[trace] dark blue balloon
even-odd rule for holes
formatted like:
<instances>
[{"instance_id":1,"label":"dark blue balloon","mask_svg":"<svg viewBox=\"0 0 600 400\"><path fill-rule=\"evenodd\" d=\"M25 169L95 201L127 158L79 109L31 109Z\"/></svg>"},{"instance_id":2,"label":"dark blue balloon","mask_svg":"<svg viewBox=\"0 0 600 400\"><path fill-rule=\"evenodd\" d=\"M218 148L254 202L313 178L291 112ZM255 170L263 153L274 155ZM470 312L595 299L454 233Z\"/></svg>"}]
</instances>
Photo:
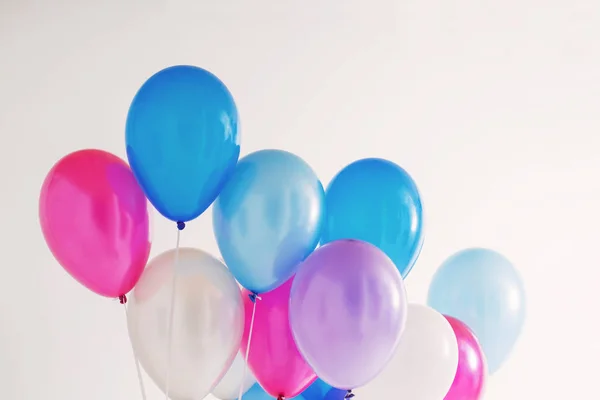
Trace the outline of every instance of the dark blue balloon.
<instances>
[{"instance_id":1,"label":"dark blue balloon","mask_svg":"<svg viewBox=\"0 0 600 400\"><path fill-rule=\"evenodd\" d=\"M334 388L322 380L318 379L299 395L289 400L343 400L348 391Z\"/></svg>"},{"instance_id":2,"label":"dark blue balloon","mask_svg":"<svg viewBox=\"0 0 600 400\"><path fill-rule=\"evenodd\" d=\"M333 389L329 390L323 399L324 400L341 400L345 399L347 394L348 394L348 391L335 388L331 388Z\"/></svg>"},{"instance_id":3,"label":"dark blue balloon","mask_svg":"<svg viewBox=\"0 0 600 400\"><path fill-rule=\"evenodd\" d=\"M302 392L300 396L302 396L303 400L322 400L326 397L324 396L333 388L322 380L318 378L318 379L314 381L311 385Z\"/></svg>"},{"instance_id":4,"label":"dark blue balloon","mask_svg":"<svg viewBox=\"0 0 600 400\"><path fill-rule=\"evenodd\" d=\"M232 96L224 84L210 72L194 66L175 66L160 71L145 82L134 98L129 110L126 127L126 143L128 160L135 175L149 200L160 213L170 220L186 222L197 217L207 209L218 195L237 162L240 151L238 128L238 112Z\"/></svg>"},{"instance_id":5,"label":"dark blue balloon","mask_svg":"<svg viewBox=\"0 0 600 400\"><path fill-rule=\"evenodd\" d=\"M325 244L340 239L353 239L365 241L378 247L388 255L400 272L402 277L406 277L412 268L421 250L423 239L423 223L421 199L416 184L404 169L387 160L372 158L357 161L347 166L335 176L326 191L326 212L324 226L322 232L321 243Z\"/></svg>"}]
</instances>

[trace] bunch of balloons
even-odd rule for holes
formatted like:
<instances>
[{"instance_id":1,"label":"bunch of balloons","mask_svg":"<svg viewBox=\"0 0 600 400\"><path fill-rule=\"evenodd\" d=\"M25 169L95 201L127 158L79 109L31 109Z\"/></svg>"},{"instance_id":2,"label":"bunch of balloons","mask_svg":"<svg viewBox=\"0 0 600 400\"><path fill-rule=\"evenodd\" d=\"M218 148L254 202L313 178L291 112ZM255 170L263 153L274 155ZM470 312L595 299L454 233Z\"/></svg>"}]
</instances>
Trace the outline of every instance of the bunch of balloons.
<instances>
[{"instance_id":1,"label":"bunch of balloons","mask_svg":"<svg viewBox=\"0 0 600 400\"><path fill-rule=\"evenodd\" d=\"M39 203L40 221L44 237L55 258L76 280L99 295L118 298L128 306L128 328L135 355L151 379L173 400L200 400L210 393L223 400L250 399L342 400L380 375L393 374L394 391L390 396L415 400L475 400L482 396L488 372L494 373L506 359L519 336L524 320L524 288L514 266L500 254L486 249L467 249L456 254L443 264L432 281L427 306L408 302L404 283L420 253L423 241L423 212L419 190L407 171L390 161L376 158L358 160L342 168L325 190L317 175L302 158L283 150L260 150L240 159L239 118L234 99L225 85L210 72L194 66L176 66L162 70L146 81L133 99L127 118L125 139L128 163L102 150L81 150L65 156L52 168L44 182ZM197 248L179 248L179 235L186 225L212 206L214 231L223 261ZM177 246L150 260L150 214L147 200L166 218L177 224Z\"/></svg>"}]
</instances>

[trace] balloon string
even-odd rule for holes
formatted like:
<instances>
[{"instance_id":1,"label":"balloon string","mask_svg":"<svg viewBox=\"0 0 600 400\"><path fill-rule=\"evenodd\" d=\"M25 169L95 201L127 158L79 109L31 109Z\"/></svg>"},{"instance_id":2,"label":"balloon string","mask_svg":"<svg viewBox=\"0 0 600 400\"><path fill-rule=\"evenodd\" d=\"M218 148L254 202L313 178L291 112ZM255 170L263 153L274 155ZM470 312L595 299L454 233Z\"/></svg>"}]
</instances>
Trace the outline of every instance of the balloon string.
<instances>
[{"instance_id":1,"label":"balloon string","mask_svg":"<svg viewBox=\"0 0 600 400\"><path fill-rule=\"evenodd\" d=\"M141 392L142 400L146 400L147 398L141 371L140 363L130 338L131 343L137 374L138 380ZM123 295L119 297L121 305L122 303L124 308L125 313L126 321L128 321L128 312L126 302L127 304L127 296Z\"/></svg>"},{"instance_id":2,"label":"balloon string","mask_svg":"<svg viewBox=\"0 0 600 400\"><path fill-rule=\"evenodd\" d=\"M181 232L185 227L185 223L180 221L181 222L177 222L177 235L174 260L173 275L171 285L170 312L169 312L167 340L167 367L166 376L165 395L165 399L169 400L171 375L172 353L172 344L173 324L175 308L176 279L177 275L177 270L179 262L179 253Z\"/></svg>"},{"instance_id":3,"label":"balloon string","mask_svg":"<svg viewBox=\"0 0 600 400\"><path fill-rule=\"evenodd\" d=\"M246 353L245 362L243 367L242 382L241 380L239 395L237 400L242 400L243 395L245 391L244 390L244 383L246 379L248 364L249 355L252 337L256 310L256 300L262 300L256 293L252 293L248 296L253 303L253 307L249 331L248 341L246 349Z\"/></svg>"}]
</instances>

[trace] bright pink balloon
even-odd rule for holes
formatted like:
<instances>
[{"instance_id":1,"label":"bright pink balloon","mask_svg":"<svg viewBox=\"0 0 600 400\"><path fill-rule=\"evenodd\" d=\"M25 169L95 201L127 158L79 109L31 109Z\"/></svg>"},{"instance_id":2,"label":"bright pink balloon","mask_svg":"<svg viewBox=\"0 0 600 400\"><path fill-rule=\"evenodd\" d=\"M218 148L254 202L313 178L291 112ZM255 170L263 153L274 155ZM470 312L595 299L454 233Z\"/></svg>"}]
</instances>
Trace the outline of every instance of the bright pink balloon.
<instances>
[{"instance_id":1,"label":"bright pink balloon","mask_svg":"<svg viewBox=\"0 0 600 400\"><path fill-rule=\"evenodd\" d=\"M257 380L265 391L276 398L282 396L287 399L297 396L316 380L317 376L299 353L291 332L289 321L289 304L292 278L285 283L272 291L260 295L261 299L256 299L256 311L250 347L248 363ZM246 323L241 347L242 353L246 353L250 329L253 306L250 291L243 289Z\"/></svg>"},{"instance_id":2,"label":"bright pink balloon","mask_svg":"<svg viewBox=\"0 0 600 400\"><path fill-rule=\"evenodd\" d=\"M458 341L459 355L459 362L455 378L451 388L443 400L477 400L481 398L483 394L487 372L484 354L477 339L470 329L462 322L452 317L445 316L453 329Z\"/></svg>"},{"instance_id":3,"label":"bright pink balloon","mask_svg":"<svg viewBox=\"0 0 600 400\"><path fill-rule=\"evenodd\" d=\"M40 224L47 243L55 258L75 279L95 293L108 297L117 297L127 294L138 281L148 260L150 249L150 229L148 203L130 168L123 160L112 154L98 150L82 150L67 155L56 163L46 177L41 192L39 203Z\"/></svg>"}]
</instances>

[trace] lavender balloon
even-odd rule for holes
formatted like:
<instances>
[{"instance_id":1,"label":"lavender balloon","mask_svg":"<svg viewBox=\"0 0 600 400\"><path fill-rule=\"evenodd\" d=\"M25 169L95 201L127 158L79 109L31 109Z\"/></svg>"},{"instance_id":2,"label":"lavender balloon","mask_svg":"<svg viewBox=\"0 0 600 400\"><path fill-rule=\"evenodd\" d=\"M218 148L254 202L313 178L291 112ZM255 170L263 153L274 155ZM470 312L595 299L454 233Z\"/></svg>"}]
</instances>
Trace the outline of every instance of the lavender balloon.
<instances>
[{"instance_id":1,"label":"lavender balloon","mask_svg":"<svg viewBox=\"0 0 600 400\"><path fill-rule=\"evenodd\" d=\"M334 388L351 389L362 386L378 375L391 358L398 344L406 323L407 303L405 288L400 273L387 255L373 245L357 240L337 240L324 245L315 251L304 261L294 279L290 298L290 323L295 341L302 355L318 376Z\"/></svg>"}]
</instances>

